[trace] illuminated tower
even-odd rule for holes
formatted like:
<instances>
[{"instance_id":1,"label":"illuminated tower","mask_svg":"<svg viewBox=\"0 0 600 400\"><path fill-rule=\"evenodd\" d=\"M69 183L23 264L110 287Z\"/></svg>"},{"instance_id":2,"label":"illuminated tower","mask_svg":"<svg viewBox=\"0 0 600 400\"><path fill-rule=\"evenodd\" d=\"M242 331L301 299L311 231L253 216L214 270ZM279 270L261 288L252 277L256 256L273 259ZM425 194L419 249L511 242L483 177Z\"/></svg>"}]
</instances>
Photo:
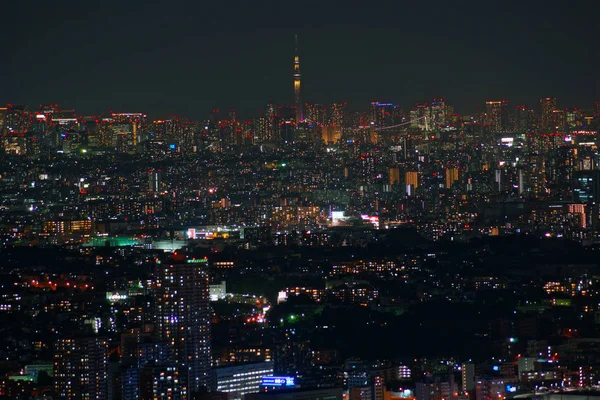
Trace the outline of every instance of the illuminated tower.
<instances>
[{"instance_id":1,"label":"illuminated tower","mask_svg":"<svg viewBox=\"0 0 600 400\"><path fill-rule=\"evenodd\" d=\"M294 82L294 89L296 112L296 123L303 122L304 118L303 108L301 96L301 80L300 65L298 51L298 38L295 34L295 51L293 76Z\"/></svg>"}]
</instances>

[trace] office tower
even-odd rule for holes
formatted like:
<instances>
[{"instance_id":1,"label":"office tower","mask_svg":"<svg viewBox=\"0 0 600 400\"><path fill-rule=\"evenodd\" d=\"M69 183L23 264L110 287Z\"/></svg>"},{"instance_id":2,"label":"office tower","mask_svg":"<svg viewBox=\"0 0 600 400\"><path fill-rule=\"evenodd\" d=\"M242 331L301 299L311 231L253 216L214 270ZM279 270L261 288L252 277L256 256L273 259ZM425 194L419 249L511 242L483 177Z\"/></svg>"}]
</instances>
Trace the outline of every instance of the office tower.
<instances>
[{"instance_id":1,"label":"office tower","mask_svg":"<svg viewBox=\"0 0 600 400\"><path fill-rule=\"evenodd\" d=\"M21 105L8 105L6 110L7 116L6 127L9 133L15 133L15 134L28 132L30 128L31 124L31 115L29 111L27 106Z\"/></svg>"},{"instance_id":2,"label":"office tower","mask_svg":"<svg viewBox=\"0 0 600 400\"><path fill-rule=\"evenodd\" d=\"M56 345L54 357L54 383L56 392L60 398L89 400L96 399L107 399L108 347L107 339L93 337L91 338L65 338L59 339Z\"/></svg>"},{"instance_id":3,"label":"office tower","mask_svg":"<svg viewBox=\"0 0 600 400\"><path fill-rule=\"evenodd\" d=\"M486 112L485 116L484 123L488 128L492 132L497 132L502 131L506 129L508 124L508 103L505 99L500 101L486 101Z\"/></svg>"},{"instance_id":4,"label":"office tower","mask_svg":"<svg viewBox=\"0 0 600 400\"><path fill-rule=\"evenodd\" d=\"M225 366L214 369L214 380L217 392L222 392L229 393L229 400L242 400L246 394L259 392L263 376L273 376L273 363L269 362L263 362L261 363L253 363L231 366Z\"/></svg>"},{"instance_id":5,"label":"office tower","mask_svg":"<svg viewBox=\"0 0 600 400\"><path fill-rule=\"evenodd\" d=\"M170 264L157 264L156 301L156 331L160 340L170 345L173 356L173 362L177 365L187 369L188 380L191 391L198 391L202 386L212 389L211 374L211 354L210 321L208 270L205 259L189 259L174 257Z\"/></svg>"},{"instance_id":6,"label":"office tower","mask_svg":"<svg viewBox=\"0 0 600 400\"><path fill-rule=\"evenodd\" d=\"M556 109L552 111L552 122L551 129L560 132L564 131L566 124L566 115L565 110L560 110Z\"/></svg>"},{"instance_id":7,"label":"office tower","mask_svg":"<svg viewBox=\"0 0 600 400\"><path fill-rule=\"evenodd\" d=\"M573 200L582 203L587 203L600 202L600 170L584 170L574 172L573 177Z\"/></svg>"},{"instance_id":8,"label":"office tower","mask_svg":"<svg viewBox=\"0 0 600 400\"><path fill-rule=\"evenodd\" d=\"M416 189L418 189L419 185L420 178L419 176L419 172L414 171L410 171L405 173L405 180L406 194L409 196L414 196L416 193Z\"/></svg>"},{"instance_id":9,"label":"office tower","mask_svg":"<svg viewBox=\"0 0 600 400\"><path fill-rule=\"evenodd\" d=\"M116 135L121 135L118 141L120 150L124 152L129 151L133 151L138 144L142 141L142 134L146 126L146 116L142 113L111 113L111 117L113 125L113 129Z\"/></svg>"},{"instance_id":10,"label":"office tower","mask_svg":"<svg viewBox=\"0 0 600 400\"><path fill-rule=\"evenodd\" d=\"M541 129L553 129L553 112L556 108L557 102L555 97L548 97L540 99L541 123Z\"/></svg>"},{"instance_id":11,"label":"office tower","mask_svg":"<svg viewBox=\"0 0 600 400\"><path fill-rule=\"evenodd\" d=\"M334 143L338 142L341 138L341 134L342 130L341 127L337 126L323 126L321 129L322 136L322 140L327 144Z\"/></svg>"},{"instance_id":12,"label":"office tower","mask_svg":"<svg viewBox=\"0 0 600 400\"><path fill-rule=\"evenodd\" d=\"M417 104L413 106L410 112L410 119L411 123L410 126L424 131L429 131L431 128L431 110L427 104Z\"/></svg>"},{"instance_id":13,"label":"office tower","mask_svg":"<svg viewBox=\"0 0 600 400\"><path fill-rule=\"evenodd\" d=\"M466 363L462 364L461 368L462 388L463 392L471 392L475 387L475 364Z\"/></svg>"},{"instance_id":14,"label":"office tower","mask_svg":"<svg viewBox=\"0 0 600 400\"><path fill-rule=\"evenodd\" d=\"M269 103L266 106L264 115L266 119L267 128L266 137L265 141L274 142L278 140L277 124L278 122L278 108L276 104Z\"/></svg>"},{"instance_id":15,"label":"office tower","mask_svg":"<svg viewBox=\"0 0 600 400\"><path fill-rule=\"evenodd\" d=\"M379 128L382 127L391 126L395 124L396 110L397 106L390 103L371 102L371 122L374 122L375 127Z\"/></svg>"},{"instance_id":16,"label":"office tower","mask_svg":"<svg viewBox=\"0 0 600 400\"><path fill-rule=\"evenodd\" d=\"M583 111L579 109L575 108L571 110L565 110L565 120L566 128L571 129L582 129L585 123L585 115Z\"/></svg>"},{"instance_id":17,"label":"office tower","mask_svg":"<svg viewBox=\"0 0 600 400\"><path fill-rule=\"evenodd\" d=\"M405 181L406 185L412 185L415 189L419 187L419 173L414 171L410 171L405 173Z\"/></svg>"},{"instance_id":18,"label":"office tower","mask_svg":"<svg viewBox=\"0 0 600 400\"><path fill-rule=\"evenodd\" d=\"M399 168L395 167L389 169L389 184L392 185L396 185L400 184L400 172Z\"/></svg>"},{"instance_id":19,"label":"office tower","mask_svg":"<svg viewBox=\"0 0 600 400\"><path fill-rule=\"evenodd\" d=\"M454 183L454 182L458 181L459 177L459 169L457 168L447 168L446 171L446 189L450 189Z\"/></svg>"},{"instance_id":20,"label":"office tower","mask_svg":"<svg viewBox=\"0 0 600 400\"><path fill-rule=\"evenodd\" d=\"M296 123L304 122L304 117L302 100L301 95L301 77L299 57L298 50L298 38L295 34L295 53L293 70L294 90L295 99L296 115Z\"/></svg>"},{"instance_id":21,"label":"office tower","mask_svg":"<svg viewBox=\"0 0 600 400\"><path fill-rule=\"evenodd\" d=\"M228 118L230 121L237 121L237 111L233 108L232 107L229 111Z\"/></svg>"},{"instance_id":22,"label":"office tower","mask_svg":"<svg viewBox=\"0 0 600 400\"><path fill-rule=\"evenodd\" d=\"M270 103L266 105L265 112L265 116L268 120L272 120L276 118L278 113L278 108L276 104Z\"/></svg>"},{"instance_id":23,"label":"office tower","mask_svg":"<svg viewBox=\"0 0 600 400\"><path fill-rule=\"evenodd\" d=\"M255 119L253 126L253 133L256 143L263 143L268 141L269 135L269 121L264 116L259 118Z\"/></svg>"},{"instance_id":24,"label":"office tower","mask_svg":"<svg viewBox=\"0 0 600 400\"><path fill-rule=\"evenodd\" d=\"M516 131L521 132L526 131L530 127L533 122L534 115L533 110L529 109L524 105L520 105L515 107L514 114L514 120L513 126Z\"/></svg>"},{"instance_id":25,"label":"office tower","mask_svg":"<svg viewBox=\"0 0 600 400\"><path fill-rule=\"evenodd\" d=\"M148 189L150 192L157 193L161 191L162 185L162 170L152 169L148 171Z\"/></svg>"},{"instance_id":26,"label":"office tower","mask_svg":"<svg viewBox=\"0 0 600 400\"><path fill-rule=\"evenodd\" d=\"M307 114L306 118L311 124L316 125L324 125L326 122L326 110L323 104L313 104L311 105L307 105Z\"/></svg>"},{"instance_id":27,"label":"office tower","mask_svg":"<svg viewBox=\"0 0 600 400\"><path fill-rule=\"evenodd\" d=\"M442 99L433 99L430 108L431 121L434 126L445 126L447 121L446 120L446 102Z\"/></svg>"},{"instance_id":28,"label":"office tower","mask_svg":"<svg viewBox=\"0 0 600 400\"><path fill-rule=\"evenodd\" d=\"M446 104L445 107L445 119L446 125L454 125L456 124L458 119L453 106Z\"/></svg>"},{"instance_id":29,"label":"office tower","mask_svg":"<svg viewBox=\"0 0 600 400\"><path fill-rule=\"evenodd\" d=\"M0 107L0 135L4 134L8 124L8 107Z\"/></svg>"},{"instance_id":30,"label":"office tower","mask_svg":"<svg viewBox=\"0 0 600 400\"><path fill-rule=\"evenodd\" d=\"M328 124L335 126L343 126L344 122L344 118L346 107L346 102L341 102L339 103L334 103L330 105L328 112Z\"/></svg>"}]
</instances>

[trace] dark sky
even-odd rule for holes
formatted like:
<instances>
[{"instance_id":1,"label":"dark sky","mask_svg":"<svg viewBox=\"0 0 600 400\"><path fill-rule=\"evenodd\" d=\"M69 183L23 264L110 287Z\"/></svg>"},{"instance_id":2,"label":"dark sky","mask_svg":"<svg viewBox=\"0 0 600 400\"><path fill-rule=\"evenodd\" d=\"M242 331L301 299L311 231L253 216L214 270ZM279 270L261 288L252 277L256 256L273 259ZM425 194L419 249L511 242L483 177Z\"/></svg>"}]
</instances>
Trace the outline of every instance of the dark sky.
<instances>
[{"instance_id":1,"label":"dark sky","mask_svg":"<svg viewBox=\"0 0 600 400\"><path fill-rule=\"evenodd\" d=\"M197 119L206 117L212 108L237 108L242 115L251 116L269 102L292 103L293 33L299 33L305 101L324 103L345 100L353 107L360 107L374 100L397 103L406 108L434 97L443 97L461 113L474 112L486 99L508 99L512 105L524 103L534 107L541 96L557 96L559 107L590 107L593 100L600 100L600 0L539 0L469 1L452 0L368 1L299 0L297 5L287 0L269 2L229 0L166 1L149 0L93 1L79 0L4 1L0 13L0 73L0 103L58 103L64 107L75 107L80 115L107 111L148 112L152 118L174 113Z\"/></svg>"}]
</instances>

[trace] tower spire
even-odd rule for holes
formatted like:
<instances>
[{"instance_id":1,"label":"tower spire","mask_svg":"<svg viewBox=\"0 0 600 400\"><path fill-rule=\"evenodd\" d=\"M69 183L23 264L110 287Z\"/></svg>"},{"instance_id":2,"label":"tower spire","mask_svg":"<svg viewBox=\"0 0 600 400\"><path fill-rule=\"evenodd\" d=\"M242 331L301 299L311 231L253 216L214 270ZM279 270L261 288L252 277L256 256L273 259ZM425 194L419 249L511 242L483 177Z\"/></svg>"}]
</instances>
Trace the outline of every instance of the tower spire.
<instances>
[{"instance_id":1,"label":"tower spire","mask_svg":"<svg viewBox=\"0 0 600 400\"><path fill-rule=\"evenodd\" d=\"M298 35L296 34L294 35L295 45L295 51L293 71L294 89L296 112L296 123L298 124L304 120L303 107L301 96L301 78L299 57L298 50Z\"/></svg>"}]
</instances>

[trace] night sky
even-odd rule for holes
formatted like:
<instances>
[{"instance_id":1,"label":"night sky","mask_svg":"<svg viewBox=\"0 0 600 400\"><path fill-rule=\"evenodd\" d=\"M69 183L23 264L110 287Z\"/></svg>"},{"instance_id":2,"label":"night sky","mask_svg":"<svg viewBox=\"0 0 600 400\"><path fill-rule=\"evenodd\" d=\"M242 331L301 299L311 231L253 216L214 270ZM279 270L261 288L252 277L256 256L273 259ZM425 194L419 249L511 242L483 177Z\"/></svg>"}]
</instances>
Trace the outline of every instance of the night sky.
<instances>
[{"instance_id":1,"label":"night sky","mask_svg":"<svg viewBox=\"0 0 600 400\"><path fill-rule=\"evenodd\" d=\"M110 110L128 112L143 111L157 118L174 112L194 119L206 118L212 108L238 108L240 115L249 117L262 110L267 102L292 103L293 33L299 33L304 101L326 103L342 100L357 108L375 100L398 103L404 108L442 96L462 114L473 112L487 99L507 99L512 106L523 103L534 107L541 96L557 96L559 107L590 107L593 100L600 100L599 0L441 1L312 1L308 0L260 2L231 0L199 1L24 1L4 1L0 10L1 68L0 103L26 104L57 103L66 108L75 107L79 114L101 113Z\"/></svg>"}]
</instances>

